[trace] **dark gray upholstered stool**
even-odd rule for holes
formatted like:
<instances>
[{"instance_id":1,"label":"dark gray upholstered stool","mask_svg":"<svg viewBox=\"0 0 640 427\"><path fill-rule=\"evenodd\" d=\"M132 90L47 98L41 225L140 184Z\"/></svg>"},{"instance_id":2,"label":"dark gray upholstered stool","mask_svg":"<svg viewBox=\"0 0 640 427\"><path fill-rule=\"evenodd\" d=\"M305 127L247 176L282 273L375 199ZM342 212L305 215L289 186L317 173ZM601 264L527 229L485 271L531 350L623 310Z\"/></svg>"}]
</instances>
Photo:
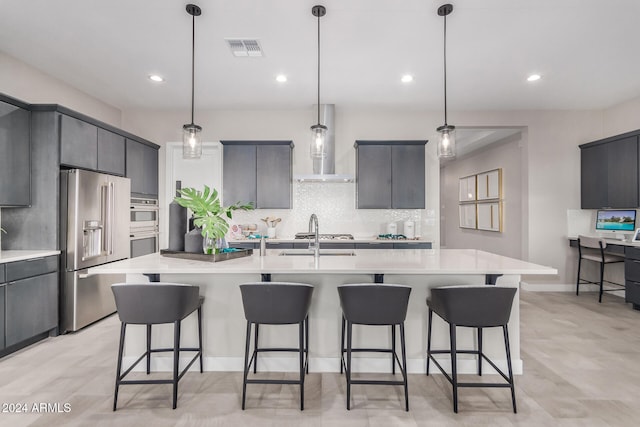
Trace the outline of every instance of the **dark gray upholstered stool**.
<instances>
[{"instance_id":1,"label":"dark gray upholstered stool","mask_svg":"<svg viewBox=\"0 0 640 427\"><path fill-rule=\"evenodd\" d=\"M204 298L199 296L199 286L171 283L153 282L155 283L135 284L124 283L111 285L115 299L117 311L121 322L121 326L113 409L116 410L119 386L126 384L173 384L173 410L177 405L178 382L197 359L200 358L200 372L203 373L202 346L202 320L201 311ZM173 352L173 374L172 379L145 380L124 380L125 376L146 356L146 373L150 374L150 366L151 354L158 352ZM126 328L128 324L146 325L146 352L140 356L132 366L122 373L122 362ZM198 348L180 348L180 333L181 321L196 310L198 318L198 335L199 341ZM174 347L151 349L151 337L152 325L174 323ZM180 351L192 351L197 353L184 369L178 373Z\"/></svg>"},{"instance_id":2,"label":"dark gray upholstered stool","mask_svg":"<svg viewBox=\"0 0 640 427\"><path fill-rule=\"evenodd\" d=\"M308 314L314 287L310 284L278 282L258 282L240 285L245 315L247 321L242 401L242 409L245 410L246 392L247 384L298 384L300 388L300 409L304 410L304 385L305 373L308 373L308 337L309 333ZM282 351L299 352L299 380L291 380L248 379L248 375L253 362L254 368L254 375L257 371L257 360L259 352L279 352ZM258 348L259 324L274 325L299 324L299 348ZM252 325L255 325L254 340L254 349L249 360Z\"/></svg>"},{"instance_id":3,"label":"dark gray upholstered stool","mask_svg":"<svg viewBox=\"0 0 640 427\"><path fill-rule=\"evenodd\" d=\"M576 295L579 295L579 288L580 284L595 284L599 285L599 302L601 303L604 291L617 291L624 287L624 285L606 280L604 280L604 269L606 264L625 262L625 257L612 254L604 253L607 246L606 240L602 238L585 236L578 236L578 247L579 251L578 268L576 287ZM580 276L582 260L587 260L599 263L600 273L598 282L582 279ZM609 284L618 286L618 288L610 289L604 289L604 281Z\"/></svg>"},{"instance_id":4,"label":"dark gray upholstered stool","mask_svg":"<svg viewBox=\"0 0 640 427\"><path fill-rule=\"evenodd\" d=\"M431 296L426 300L429 308L428 317L428 329L426 374L429 375L430 359L453 386L453 404L454 412L458 413L458 387L509 387L511 390L513 410L516 414L516 403L507 324L509 319L516 288L511 288L482 285L483 286L455 286L436 288L431 289ZM478 375L482 375L482 359L486 360L508 383L459 383L457 372L457 353L468 354L474 354L478 356ZM507 359L508 375L504 374L482 351L482 336L483 328L502 326ZM450 340L450 350L431 350L433 311L449 324ZM458 350L456 344L456 326L477 328L478 350ZM450 353L451 361L451 375L447 374L442 367L432 355Z\"/></svg>"},{"instance_id":5,"label":"dark gray upholstered stool","mask_svg":"<svg viewBox=\"0 0 640 427\"><path fill-rule=\"evenodd\" d=\"M351 384L384 385L403 385L405 394L405 410L409 410L407 373L406 368L406 355L404 325L411 288L403 285L385 284L349 284L338 286L338 292L343 313L342 320L341 349L341 365L340 372L345 371L347 384L346 408L350 411L351 389ZM396 361L399 366L403 377L402 381L386 380L352 380L352 352L376 352L391 353L392 373L395 374ZM391 326L392 349L368 348L352 348L352 330L354 324L380 326ZM401 342L402 363L398 358L396 351L396 326L399 326ZM345 328L346 330L346 350L345 347ZM344 357L346 351L346 362Z\"/></svg>"}]
</instances>

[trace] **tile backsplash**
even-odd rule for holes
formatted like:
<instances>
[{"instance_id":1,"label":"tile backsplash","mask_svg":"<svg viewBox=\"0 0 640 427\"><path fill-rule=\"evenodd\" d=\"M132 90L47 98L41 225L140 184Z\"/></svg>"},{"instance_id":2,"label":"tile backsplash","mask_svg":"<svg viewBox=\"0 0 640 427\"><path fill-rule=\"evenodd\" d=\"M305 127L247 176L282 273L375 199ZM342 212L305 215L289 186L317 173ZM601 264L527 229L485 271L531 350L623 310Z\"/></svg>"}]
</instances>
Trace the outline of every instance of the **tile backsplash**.
<instances>
[{"instance_id":1,"label":"tile backsplash","mask_svg":"<svg viewBox=\"0 0 640 427\"><path fill-rule=\"evenodd\" d=\"M419 209L356 209L355 196L355 183L327 183L307 182L303 183L293 182L293 209L262 209L245 212L235 212L232 223L239 224L254 223L258 225L258 230L262 233L266 232L266 224L259 219L271 216L279 217L283 220L277 225L277 237L292 237L297 232L307 231L310 215L315 213L319 221L319 232L324 233L349 233L357 237L370 237L379 234L386 233L386 225L390 222L398 222L398 234L403 232L403 221L412 220L416 225L416 235L428 240L432 239L436 231L435 220L435 211Z\"/></svg>"}]
</instances>

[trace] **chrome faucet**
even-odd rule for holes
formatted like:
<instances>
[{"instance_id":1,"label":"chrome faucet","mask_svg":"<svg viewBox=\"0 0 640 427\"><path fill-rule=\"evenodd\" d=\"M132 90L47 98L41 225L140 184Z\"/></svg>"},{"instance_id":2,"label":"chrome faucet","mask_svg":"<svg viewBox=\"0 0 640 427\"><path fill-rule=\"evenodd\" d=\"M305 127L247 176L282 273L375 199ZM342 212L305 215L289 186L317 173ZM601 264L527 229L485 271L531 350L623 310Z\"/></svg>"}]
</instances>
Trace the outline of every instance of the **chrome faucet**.
<instances>
[{"instance_id":1,"label":"chrome faucet","mask_svg":"<svg viewBox=\"0 0 640 427\"><path fill-rule=\"evenodd\" d=\"M318 219L316 215L312 214L309 221L309 233L314 232L314 238L315 242L313 244L310 240L309 249L314 251L314 255L317 259L320 255L319 251L320 247L319 246L319 238L318 223Z\"/></svg>"}]
</instances>

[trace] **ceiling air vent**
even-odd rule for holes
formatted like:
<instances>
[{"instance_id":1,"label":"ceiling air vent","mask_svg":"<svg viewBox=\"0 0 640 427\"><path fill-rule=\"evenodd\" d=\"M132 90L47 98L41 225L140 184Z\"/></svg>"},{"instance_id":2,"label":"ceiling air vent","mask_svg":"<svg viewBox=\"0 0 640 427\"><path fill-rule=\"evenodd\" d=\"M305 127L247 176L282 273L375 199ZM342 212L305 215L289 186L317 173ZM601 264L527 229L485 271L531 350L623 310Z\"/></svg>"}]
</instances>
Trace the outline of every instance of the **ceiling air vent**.
<instances>
[{"instance_id":1,"label":"ceiling air vent","mask_svg":"<svg viewBox=\"0 0 640 427\"><path fill-rule=\"evenodd\" d=\"M263 53L259 41L256 39L224 39L226 40L233 55L237 57L262 57Z\"/></svg>"}]
</instances>

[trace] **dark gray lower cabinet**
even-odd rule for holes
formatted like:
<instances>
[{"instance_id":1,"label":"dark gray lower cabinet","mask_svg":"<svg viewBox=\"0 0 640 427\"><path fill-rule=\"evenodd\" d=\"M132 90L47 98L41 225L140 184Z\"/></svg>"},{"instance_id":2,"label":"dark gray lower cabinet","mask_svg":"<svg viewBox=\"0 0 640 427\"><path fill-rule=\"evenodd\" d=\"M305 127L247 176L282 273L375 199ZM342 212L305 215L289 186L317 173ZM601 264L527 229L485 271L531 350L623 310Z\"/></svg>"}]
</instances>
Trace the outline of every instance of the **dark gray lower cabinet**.
<instances>
[{"instance_id":1,"label":"dark gray lower cabinet","mask_svg":"<svg viewBox=\"0 0 640 427\"><path fill-rule=\"evenodd\" d=\"M30 206L30 111L0 100L0 206Z\"/></svg>"},{"instance_id":2,"label":"dark gray lower cabinet","mask_svg":"<svg viewBox=\"0 0 640 427\"><path fill-rule=\"evenodd\" d=\"M404 242L400 243L393 243L393 248L396 249L430 249L432 248L432 244L427 242L411 243L407 242Z\"/></svg>"},{"instance_id":3,"label":"dark gray lower cabinet","mask_svg":"<svg viewBox=\"0 0 640 427\"><path fill-rule=\"evenodd\" d=\"M368 243L355 243L355 249L393 249L395 245L391 242L370 242Z\"/></svg>"},{"instance_id":4,"label":"dark gray lower cabinet","mask_svg":"<svg viewBox=\"0 0 640 427\"><path fill-rule=\"evenodd\" d=\"M0 286L0 338L1 348L11 352L21 347L23 342L42 334L55 329L58 325L58 256L45 257L7 263L0 266L0 282L7 281ZM7 349L12 346L17 346L12 349Z\"/></svg>"},{"instance_id":5,"label":"dark gray lower cabinet","mask_svg":"<svg viewBox=\"0 0 640 427\"><path fill-rule=\"evenodd\" d=\"M230 247L236 248L239 249L258 249L259 247L259 243L257 242L245 242L239 243L235 242L237 243L230 243Z\"/></svg>"},{"instance_id":6,"label":"dark gray lower cabinet","mask_svg":"<svg viewBox=\"0 0 640 427\"><path fill-rule=\"evenodd\" d=\"M625 255L625 301L632 303L635 309L640 309L640 248L630 247L626 247L624 255Z\"/></svg>"},{"instance_id":7,"label":"dark gray lower cabinet","mask_svg":"<svg viewBox=\"0 0 640 427\"><path fill-rule=\"evenodd\" d=\"M16 281L6 284L6 347L10 346L57 327L58 319L57 299L58 295L58 276L56 272Z\"/></svg>"},{"instance_id":8,"label":"dark gray lower cabinet","mask_svg":"<svg viewBox=\"0 0 640 427\"><path fill-rule=\"evenodd\" d=\"M5 302L6 284L0 282L0 350L2 350L6 347L5 342Z\"/></svg>"}]
</instances>

